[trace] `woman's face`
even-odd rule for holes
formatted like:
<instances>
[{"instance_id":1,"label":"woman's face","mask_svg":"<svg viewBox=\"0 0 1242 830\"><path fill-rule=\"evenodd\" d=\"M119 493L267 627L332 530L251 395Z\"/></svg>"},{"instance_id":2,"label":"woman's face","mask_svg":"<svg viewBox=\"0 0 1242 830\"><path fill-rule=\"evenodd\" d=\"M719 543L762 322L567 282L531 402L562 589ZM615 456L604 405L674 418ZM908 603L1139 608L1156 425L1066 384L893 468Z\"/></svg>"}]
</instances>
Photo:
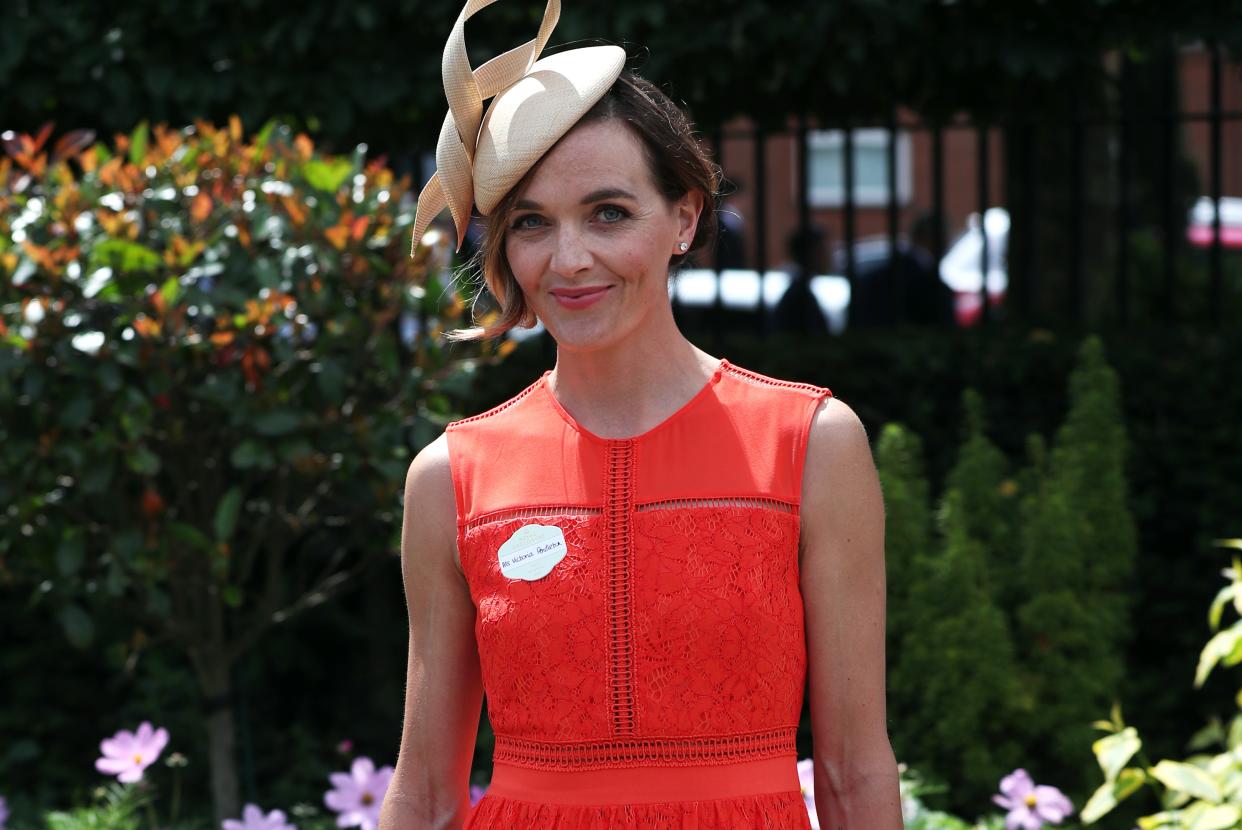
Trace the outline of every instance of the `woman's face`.
<instances>
[{"instance_id":1,"label":"woman's face","mask_svg":"<svg viewBox=\"0 0 1242 830\"><path fill-rule=\"evenodd\" d=\"M612 346L628 337L641 336L645 325L658 324L657 313L670 314L667 279L670 257L680 254L679 242L692 243L703 198L694 191L671 204L656 188L640 138L619 121L601 121L576 126L540 161L517 200L508 220L504 243L508 263L529 305L562 348L595 349Z\"/></svg>"}]
</instances>

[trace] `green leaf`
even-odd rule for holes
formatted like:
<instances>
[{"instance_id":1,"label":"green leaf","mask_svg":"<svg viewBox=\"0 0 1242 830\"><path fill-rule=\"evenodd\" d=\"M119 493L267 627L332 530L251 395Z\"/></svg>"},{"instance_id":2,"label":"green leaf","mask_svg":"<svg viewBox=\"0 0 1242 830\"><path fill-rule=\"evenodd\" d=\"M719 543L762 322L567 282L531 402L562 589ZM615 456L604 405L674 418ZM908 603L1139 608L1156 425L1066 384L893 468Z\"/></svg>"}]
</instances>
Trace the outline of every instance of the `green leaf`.
<instances>
[{"instance_id":1,"label":"green leaf","mask_svg":"<svg viewBox=\"0 0 1242 830\"><path fill-rule=\"evenodd\" d=\"M94 636L93 623L90 617L80 606L71 603L62 607L59 612L59 620L69 642L78 649L86 649L92 643Z\"/></svg>"},{"instance_id":2,"label":"green leaf","mask_svg":"<svg viewBox=\"0 0 1242 830\"><path fill-rule=\"evenodd\" d=\"M335 405L340 403L344 397L344 389L347 377L344 367L340 361L329 358L325 358L320 361L317 377L318 388L328 403Z\"/></svg>"},{"instance_id":3,"label":"green leaf","mask_svg":"<svg viewBox=\"0 0 1242 830\"><path fill-rule=\"evenodd\" d=\"M1107 782L1112 782L1143 745L1135 727L1128 727L1120 732L1096 740L1091 746Z\"/></svg>"},{"instance_id":4,"label":"green leaf","mask_svg":"<svg viewBox=\"0 0 1242 830\"><path fill-rule=\"evenodd\" d=\"M242 469L257 467L263 468L271 465L272 458L270 453L263 445L256 441L247 439L234 448L230 456L230 461L235 468Z\"/></svg>"},{"instance_id":5,"label":"green leaf","mask_svg":"<svg viewBox=\"0 0 1242 830\"><path fill-rule=\"evenodd\" d=\"M1189 764L1167 760L1163 760L1150 770L1151 775L1169 788L1209 802L1216 803L1220 801L1222 796L1218 785L1208 774L1199 768Z\"/></svg>"},{"instance_id":6,"label":"green leaf","mask_svg":"<svg viewBox=\"0 0 1242 830\"><path fill-rule=\"evenodd\" d=\"M160 460L157 455L144 447L141 447L126 455L126 464L137 474L152 476L160 471Z\"/></svg>"},{"instance_id":7,"label":"green leaf","mask_svg":"<svg viewBox=\"0 0 1242 830\"><path fill-rule=\"evenodd\" d=\"M140 244L128 240L118 239L108 239L94 246L91 252L90 261L91 270L102 267L109 267L121 272L150 272L158 270L162 265L162 259L157 252Z\"/></svg>"},{"instance_id":8,"label":"green leaf","mask_svg":"<svg viewBox=\"0 0 1242 830\"><path fill-rule=\"evenodd\" d=\"M177 522L170 522L168 526L170 536L180 542L200 551L211 551L215 547L211 539L196 527L187 523Z\"/></svg>"},{"instance_id":9,"label":"green leaf","mask_svg":"<svg viewBox=\"0 0 1242 830\"><path fill-rule=\"evenodd\" d=\"M110 483L114 472L114 462L111 458L94 461L83 473L81 480L81 489L84 494L96 494L104 492Z\"/></svg>"},{"instance_id":10,"label":"green leaf","mask_svg":"<svg viewBox=\"0 0 1242 830\"><path fill-rule=\"evenodd\" d=\"M129 159L131 163L138 166L142 166L145 160L148 141L148 125L146 120L142 120L134 130L130 137L130 152Z\"/></svg>"},{"instance_id":11,"label":"green leaf","mask_svg":"<svg viewBox=\"0 0 1242 830\"><path fill-rule=\"evenodd\" d=\"M176 277L168 277L160 287L160 293L166 305L170 307L175 305L182 291L182 287Z\"/></svg>"},{"instance_id":12,"label":"green leaf","mask_svg":"<svg viewBox=\"0 0 1242 830\"><path fill-rule=\"evenodd\" d=\"M1233 597L1235 592L1235 588L1232 584L1222 587L1211 604L1208 617L1211 630L1215 631L1219 629L1220 621L1225 605L1228 604Z\"/></svg>"},{"instance_id":13,"label":"green leaf","mask_svg":"<svg viewBox=\"0 0 1242 830\"><path fill-rule=\"evenodd\" d=\"M1115 780L1107 781L1098 788L1081 811L1080 818L1084 824L1091 824L1112 810L1122 801L1138 790L1146 780L1144 772L1138 769L1130 768L1121 771Z\"/></svg>"},{"instance_id":14,"label":"green leaf","mask_svg":"<svg viewBox=\"0 0 1242 830\"><path fill-rule=\"evenodd\" d=\"M347 159L340 158L329 161L316 159L308 162L303 166L303 173L308 183L313 187L319 190L331 193L335 193L350 175L353 169L353 164Z\"/></svg>"},{"instance_id":15,"label":"green leaf","mask_svg":"<svg viewBox=\"0 0 1242 830\"><path fill-rule=\"evenodd\" d=\"M1196 813L1189 823L1189 830L1227 830L1234 827L1242 818L1242 810L1234 804L1207 807Z\"/></svg>"},{"instance_id":16,"label":"green leaf","mask_svg":"<svg viewBox=\"0 0 1242 830\"><path fill-rule=\"evenodd\" d=\"M77 393L69 400L61 411L58 419L61 426L68 430L79 430L89 421L93 408L93 402L87 394Z\"/></svg>"},{"instance_id":17,"label":"green leaf","mask_svg":"<svg viewBox=\"0 0 1242 830\"><path fill-rule=\"evenodd\" d=\"M1233 654L1242 642L1242 625L1236 623L1229 629L1218 633L1212 637L1202 651L1196 671L1194 687L1201 687L1207 677L1218 662Z\"/></svg>"},{"instance_id":18,"label":"green leaf","mask_svg":"<svg viewBox=\"0 0 1242 830\"><path fill-rule=\"evenodd\" d=\"M243 495L240 486L235 485L227 492L218 505L214 520L214 528L216 539L221 542L228 541L232 536L235 530Z\"/></svg>"},{"instance_id":19,"label":"green leaf","mask_svg":"<svg viewBox=\"0 0 1242 830\"><path fill-rule=\"evenodd\" d=\"M242 594L239 588L234 585L229 585L224 587L221 595L223 603L232 608L236 608L240 606L242 602Z\"/></svg>"},{"instance_id":20,"label":"green leaf","mask_svg":"<svg viewBox=\"0 0 1242 830\"><path fill-rule=\"evenodd\" d=\"M56 551L56 562L58 570L62 576L69 577L77 573L81 568L84 560L85 552L84 540L80 534L75 533L71 536L67 535L61 542Z\"/></svg>"},{"instance_id":21,"label":"green leaf","mask_svg":"<svg viewBox=\"0 0 1242 830\"><path fill-rule=\"evenodd\" d=\"M255 431L262 435L269 436L276 436L286 434L297 429L301 422L301 417L297 412L286 410L277 410L261 413L253 418L253 424Z\"/></svg>"}]
</instances>

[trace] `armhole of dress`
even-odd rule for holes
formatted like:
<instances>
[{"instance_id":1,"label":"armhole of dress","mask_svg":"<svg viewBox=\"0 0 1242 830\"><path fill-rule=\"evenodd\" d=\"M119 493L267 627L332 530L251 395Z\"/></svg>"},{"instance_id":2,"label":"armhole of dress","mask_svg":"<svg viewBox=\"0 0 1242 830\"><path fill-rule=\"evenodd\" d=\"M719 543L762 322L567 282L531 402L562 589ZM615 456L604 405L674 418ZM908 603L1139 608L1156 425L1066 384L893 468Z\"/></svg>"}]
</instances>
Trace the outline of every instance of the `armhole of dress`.
<instances>
[{"instance_id":1,"label":"armhole of dress","mask_svg":"<svg viewBox=\"0 0 1242 830\"><path fill-rule=\"evenodd\" d=\"M446 426L445 433L446 443L449 460L450 474L453 487L455 511L454 519L456 528L455 543L457 559L460 564L460 570L464 577L466 570L466 564L464 560L464 541L466 522L461 508L465 501L464 486L464 475L460 469L459 456L454 447L456 440L454 436L456 423L451 423Z\"/></svg>"},{"instance_id":2,"label":"armhole of dress","mask_svg":"<svg viewBox=\"0 0 1242 830\"><path fill-rule=\"evenodd\" d=\"M814 387L806 410L804 410L800 420L796 451L794 477L794 484L797 504L801 513L803 481L809 444L809 435L817 413L821 404L825 399L833 397L831 390L826 387Z\"/></svg>"}]
</instances>

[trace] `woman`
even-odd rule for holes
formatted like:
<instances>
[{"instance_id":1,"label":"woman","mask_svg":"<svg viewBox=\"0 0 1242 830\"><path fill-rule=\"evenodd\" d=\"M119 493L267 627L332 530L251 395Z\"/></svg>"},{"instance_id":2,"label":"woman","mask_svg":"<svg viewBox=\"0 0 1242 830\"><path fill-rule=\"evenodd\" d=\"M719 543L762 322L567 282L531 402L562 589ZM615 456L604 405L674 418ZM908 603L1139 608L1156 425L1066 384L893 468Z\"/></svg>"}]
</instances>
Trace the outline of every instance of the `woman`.
<instances>
[{"instance_id":1,"label":"woman","mask_svg":"<svg viewBox=\"0 0 1242 830\"><path fill-rule=\"evenodd\" d=\"M493 336L540 319L558 345L556 366L512 399L484 413L453 423L410 464L401 555L411 625L406 715L398 762L382 809L381 830L436 828L809 828L798 781L794 740L809 677L817 809L822 827L879 830L901 828L896 766L885 728L883 505L866 434L855 414L826 388L769 378L706 354L680 335L666 289L670 269L711 241L717 170L694 139L685 116L657 88L622 69L624 54L614 46L572 50L534 62L557 19L552 0L538 38L473 72L464 60L463 22L487 1L466 4L443 60L450 110L438 153L438 173L421 197L415 239L446 203L462 234L472 201L489 220L482 253L485 281L503 309L494 328L459 331L458 337ZM484 689L496 738L492 785L473 809L466 793ZM497 95L485 115L480 102Z\"/></svg>"}]
</instances>

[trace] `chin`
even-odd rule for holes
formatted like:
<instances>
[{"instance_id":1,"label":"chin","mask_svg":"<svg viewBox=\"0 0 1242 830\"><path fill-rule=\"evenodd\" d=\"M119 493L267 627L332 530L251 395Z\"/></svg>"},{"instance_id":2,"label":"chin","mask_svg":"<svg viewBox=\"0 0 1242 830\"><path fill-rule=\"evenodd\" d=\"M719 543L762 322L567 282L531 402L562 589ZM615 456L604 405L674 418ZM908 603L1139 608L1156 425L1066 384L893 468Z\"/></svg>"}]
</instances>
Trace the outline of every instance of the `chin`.
<instances>
[{"instance_id":1,"label":"chin","mask_svg":"<svg viewBox=\"0 0 1242 830\"><path fill-rule=\"evenodd\" d=\"M616 326L609 319L567 321L562 319L549 321L545 318L544 326L560 348L576 351L590 351L609 347L621 339Z\"/></svg>"}]
</instances>

